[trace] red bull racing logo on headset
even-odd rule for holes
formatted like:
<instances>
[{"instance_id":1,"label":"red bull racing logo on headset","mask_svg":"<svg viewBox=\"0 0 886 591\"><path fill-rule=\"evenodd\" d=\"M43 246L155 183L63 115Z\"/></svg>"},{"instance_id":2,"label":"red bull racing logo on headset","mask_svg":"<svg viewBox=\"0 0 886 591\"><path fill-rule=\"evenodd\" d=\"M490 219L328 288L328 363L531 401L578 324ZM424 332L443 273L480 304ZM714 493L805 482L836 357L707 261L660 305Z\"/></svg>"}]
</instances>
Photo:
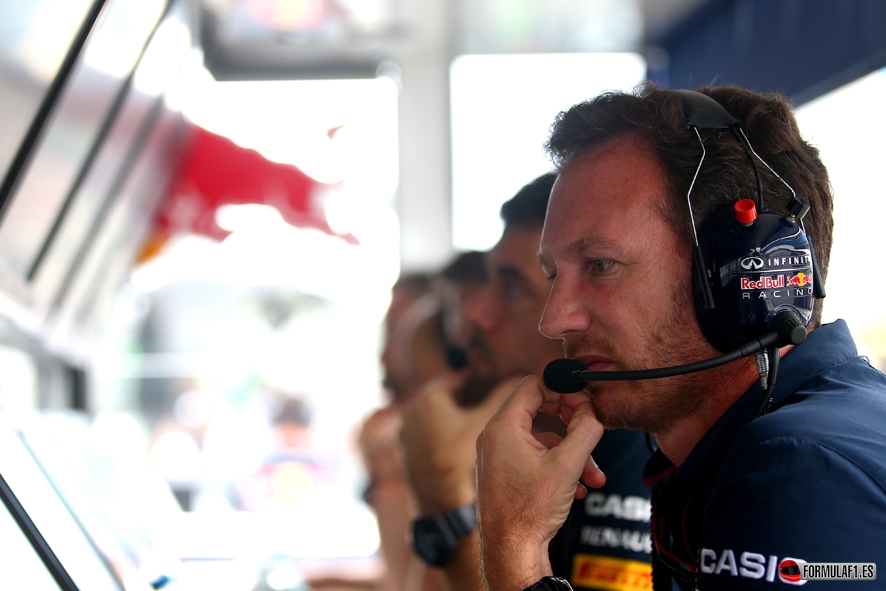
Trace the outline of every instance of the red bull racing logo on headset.
<instances>
[{"instance_id":1,"label":"red bull racing logo on headset","mask_svg":"<svg viewBox=\"0 0 886 591\"><path fill-rule=\"evenodd\" d=\"M773 253L766 255L755 252L739 261L739 288L742 292L741 299L745 300L758 299L771 299L803 297L812 295L812 280L811 258L807 252L794 253L789 256L777 256Z\"/></svg>"},{"instance_id":2,"label":"red bull racing logo on headset","mask_svg":"<svg viewBox=\"0 0 886 591\"><path fill-rule=\"evenodd\" d=\"M775 289L790 287L806 287L812 285L812 276L808 273L801 272L793 276L781 275L773 277L761 277L758 281L745 277L740 278L740 288L743 290L752 290Z\"/></svg>"}]
</instances>

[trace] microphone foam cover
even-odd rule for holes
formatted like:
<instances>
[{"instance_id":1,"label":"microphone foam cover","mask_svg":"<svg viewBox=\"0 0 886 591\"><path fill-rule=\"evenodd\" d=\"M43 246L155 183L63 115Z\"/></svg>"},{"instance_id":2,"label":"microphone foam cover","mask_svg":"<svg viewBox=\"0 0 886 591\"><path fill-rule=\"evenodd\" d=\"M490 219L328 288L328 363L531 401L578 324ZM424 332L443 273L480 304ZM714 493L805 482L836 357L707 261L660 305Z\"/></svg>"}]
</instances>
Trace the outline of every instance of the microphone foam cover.
<instances>
[{"instance_id":1,"label":"microphone foam cover","mask_svg":"<svg viewBox=\"0 0 886 591\"><path fill-rule=\"evenodd\" d=\"M583 363L574 359L563 358L552 361L547 365L542 376L545 384L550 390L560 393L572 393L580 391L587 385L587 381L577 380L573 380L573 373L576 371L583 371L587 369Z\"/></svg>"},{"instance_id":2,"label":"microphone foam cover","mask_svg":"<svg viewBox=\"0 0 886 591\"><path fill-rule=\"evenodd\" d=\"M446 362L449 367L454 370L458 370L462 369L468 365L468 357L467 352L464 348L454 345L448 345L445 353L446 357Z\"/></svg>"}]
</instances>

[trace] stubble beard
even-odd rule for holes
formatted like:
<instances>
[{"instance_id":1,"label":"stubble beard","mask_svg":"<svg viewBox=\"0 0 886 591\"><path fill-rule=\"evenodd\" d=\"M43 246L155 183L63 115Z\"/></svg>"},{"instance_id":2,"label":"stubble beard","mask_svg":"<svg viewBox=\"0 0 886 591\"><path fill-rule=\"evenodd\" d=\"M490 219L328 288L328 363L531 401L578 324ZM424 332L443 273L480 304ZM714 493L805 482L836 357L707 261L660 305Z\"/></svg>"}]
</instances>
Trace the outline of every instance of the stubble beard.
<instances>
[{"instance_id":1,"label":"stubble beard","mask_svg":"<svg viewBox=\"0 0 886 591\"><path fill-rule=\"evenodd\" d=\"M500 380L494 359L488 346L479 334L475 333L469 340L468 348L469 366L465 369L468 373L461 387L454 394L455 402L463 407L469 407L477 405L483 402Z\"/></svg>"},{"instance_id":2,"label":"stubble beard","mask_svg":"<svg viewBox=\"0 0 886 591\"><path fill-rule=\"evenodd\" d=\"M461 387L454 394L454 398L457 404L462 407L470 407L475 406L485 401L488 396L499 381L494 378L476 373L470 373L465 380Z\"/></svg>"},{"instance_id":3,"label":"stubble beard","mask_svg":"<svg viewBox=\"0 0 886 591\"><path fill-rule=\"evenodd\" d=\"M656 433L667 432L675 423L703 409L710 387L710 378L702 372L668 378L630 381L590 382L584 390L589 396L599 421L608 429L623 428ZM586 336L564 341L563 346L566 356L571 357L589 351L601 353L616 361L618 369L635 370L669 367L706 359L717 354L704 340L694 321L694 313L690 302L689 306L675 304L674 313L663 319L650 331L634 361L625 360L611 342Z\"/></svg>"}]
</instances>

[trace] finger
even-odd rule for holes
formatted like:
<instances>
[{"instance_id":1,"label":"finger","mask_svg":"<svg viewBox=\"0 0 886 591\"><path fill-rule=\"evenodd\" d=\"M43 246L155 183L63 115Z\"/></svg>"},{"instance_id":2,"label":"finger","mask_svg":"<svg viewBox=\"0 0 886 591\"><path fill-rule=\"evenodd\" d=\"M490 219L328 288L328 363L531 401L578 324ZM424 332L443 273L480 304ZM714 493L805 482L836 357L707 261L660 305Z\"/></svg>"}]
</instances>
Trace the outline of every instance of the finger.
<instances>
[{"instance_id":1,"label":"finger","mask_svg":"<svg viewBox=\"0 0 886 591\"><path fill-rule=\"evenodd\" d=\"M558 408L556 412L568 424L577 407L591 400L588 394L582 391L583 392L565 394L561 395L558 401Z\"/></svg>"},{"instance_id":2,"label":"finger","mask_svg":"<svg viewBox=\"0 0 886 591\"><path fill-rule=\"evenodd\" d=\"M561 412L561 406L559 402L551 401L546 401L541 405L540 411L553 416L560 416Z\"/></svg>"},{"instance_id":3,"label":"finger","mask_svg":"<svg viewBox=\"0 0 886 591\"><path fill-rule=\"evenodd\" d=\"M497 413L491 420L496 422L515 423L533 443L537 443L531 434L533 419L545 401L548 391L537 376L529 376L525 377L514 392L504 400Z\"/></svg>"},{"instance_id":4,"label":"finger","mask_svg":"<svg viewBox=\"0 0 886 591\"><path fill-rule=\"evenodd\" d=\"M587 492L587 487L582 484L582 482L577 482L576 489L574 493L574 498L578 500L586 498Z\"/></svg>"},{"instance_id":5,"label":"finger","mask_svg":"<svg viewBox=\"0 0 886 591\"><path fill-rule=\"evenodd\" d=\"M536 414L538 407L542 404L545 395L539 379L534 376L526 376L518 386L504 401L496 413L486 421L481 437L485 439L496 440L500 434L507 434L506 438L518 435L519 439L527 444L538 452L546 451L548 448L534 438L532 431L533 418Z\"/></svg>"},{"instance_id":6,"label":"finger","mask_svg":"<svg viewBox=\"0 0 886 591\"><path fill-rule=\"evenodd\" d=\"M544 405L557 404L561 395L550 390L545 387L540 377L532 375L524 377L518 388L504 402L500 409L504 411L509 411L517 409L527 412L532 416Z\"/></svg>"},{"instance_id":7,"label":"finger","mask_svg":"<svg viewBox=\"0 0 886 591\"><path fill-rule=\"evenodd\" d=\"M587 470L591 482L598 483L602 473L597 468L598 476L593 469L596 465L588 469L588 460L591 452L599 442L604 432L604 428L597 419L589 402L585 402L575 410L567 427L567 435L552 452L577 461L582 468L583 473Z\"/></svg>"},{"instance_id":8,"label":"finger","mask_svg":"<svg viewBox=\"0 0 886 591\"><path fill-rule=\"evenodd\" d=\"M567 425L570 423L573 412L571 408L560 405L559 404L556 413Z\"/></svg>"},{"instance_id":9,"label":"finger","mask_svg":"<svg viewBox=\"0 0 886 591\"><path fill-rule=\"evenodd\" d=\"M557 446L562 440L562 438L556 434L551 432L542 432L534 434L535 438L546 447L550 449Z\"/></svg>"},{"instance_id":10,"label":"finger","mask_svg":"<svg viewBox=\"0 0 886 591\"><path fill-rule=\"evenodd\" d=\"M593 488L600 488L606 484L606 475L599 469L592 456L589 456L582 473L581 479L583 483Z\"/></svg>"}]
</instances>

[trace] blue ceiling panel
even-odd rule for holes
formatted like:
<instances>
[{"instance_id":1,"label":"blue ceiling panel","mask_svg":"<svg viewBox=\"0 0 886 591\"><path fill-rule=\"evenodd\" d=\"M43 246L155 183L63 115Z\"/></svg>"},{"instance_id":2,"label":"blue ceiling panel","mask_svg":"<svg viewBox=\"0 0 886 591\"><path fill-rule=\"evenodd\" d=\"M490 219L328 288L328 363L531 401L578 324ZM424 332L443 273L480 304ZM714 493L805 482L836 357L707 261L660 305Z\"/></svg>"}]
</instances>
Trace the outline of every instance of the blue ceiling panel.
<instances>
[{"instance_id":1,"label":"blue ceiling panel","mask_svg":"<svg viewBox=\"0 0 886 591\"><path fill-rule=\"evenodd\" d=\"M657 76L659 82L674 88L695 88L710 83L739 85L759 91L780 91L800 104L886 65L886 3L879 0L718 0L708 4L655 43L668 53L669 68Z\"/></svg>"}]
</instances>

